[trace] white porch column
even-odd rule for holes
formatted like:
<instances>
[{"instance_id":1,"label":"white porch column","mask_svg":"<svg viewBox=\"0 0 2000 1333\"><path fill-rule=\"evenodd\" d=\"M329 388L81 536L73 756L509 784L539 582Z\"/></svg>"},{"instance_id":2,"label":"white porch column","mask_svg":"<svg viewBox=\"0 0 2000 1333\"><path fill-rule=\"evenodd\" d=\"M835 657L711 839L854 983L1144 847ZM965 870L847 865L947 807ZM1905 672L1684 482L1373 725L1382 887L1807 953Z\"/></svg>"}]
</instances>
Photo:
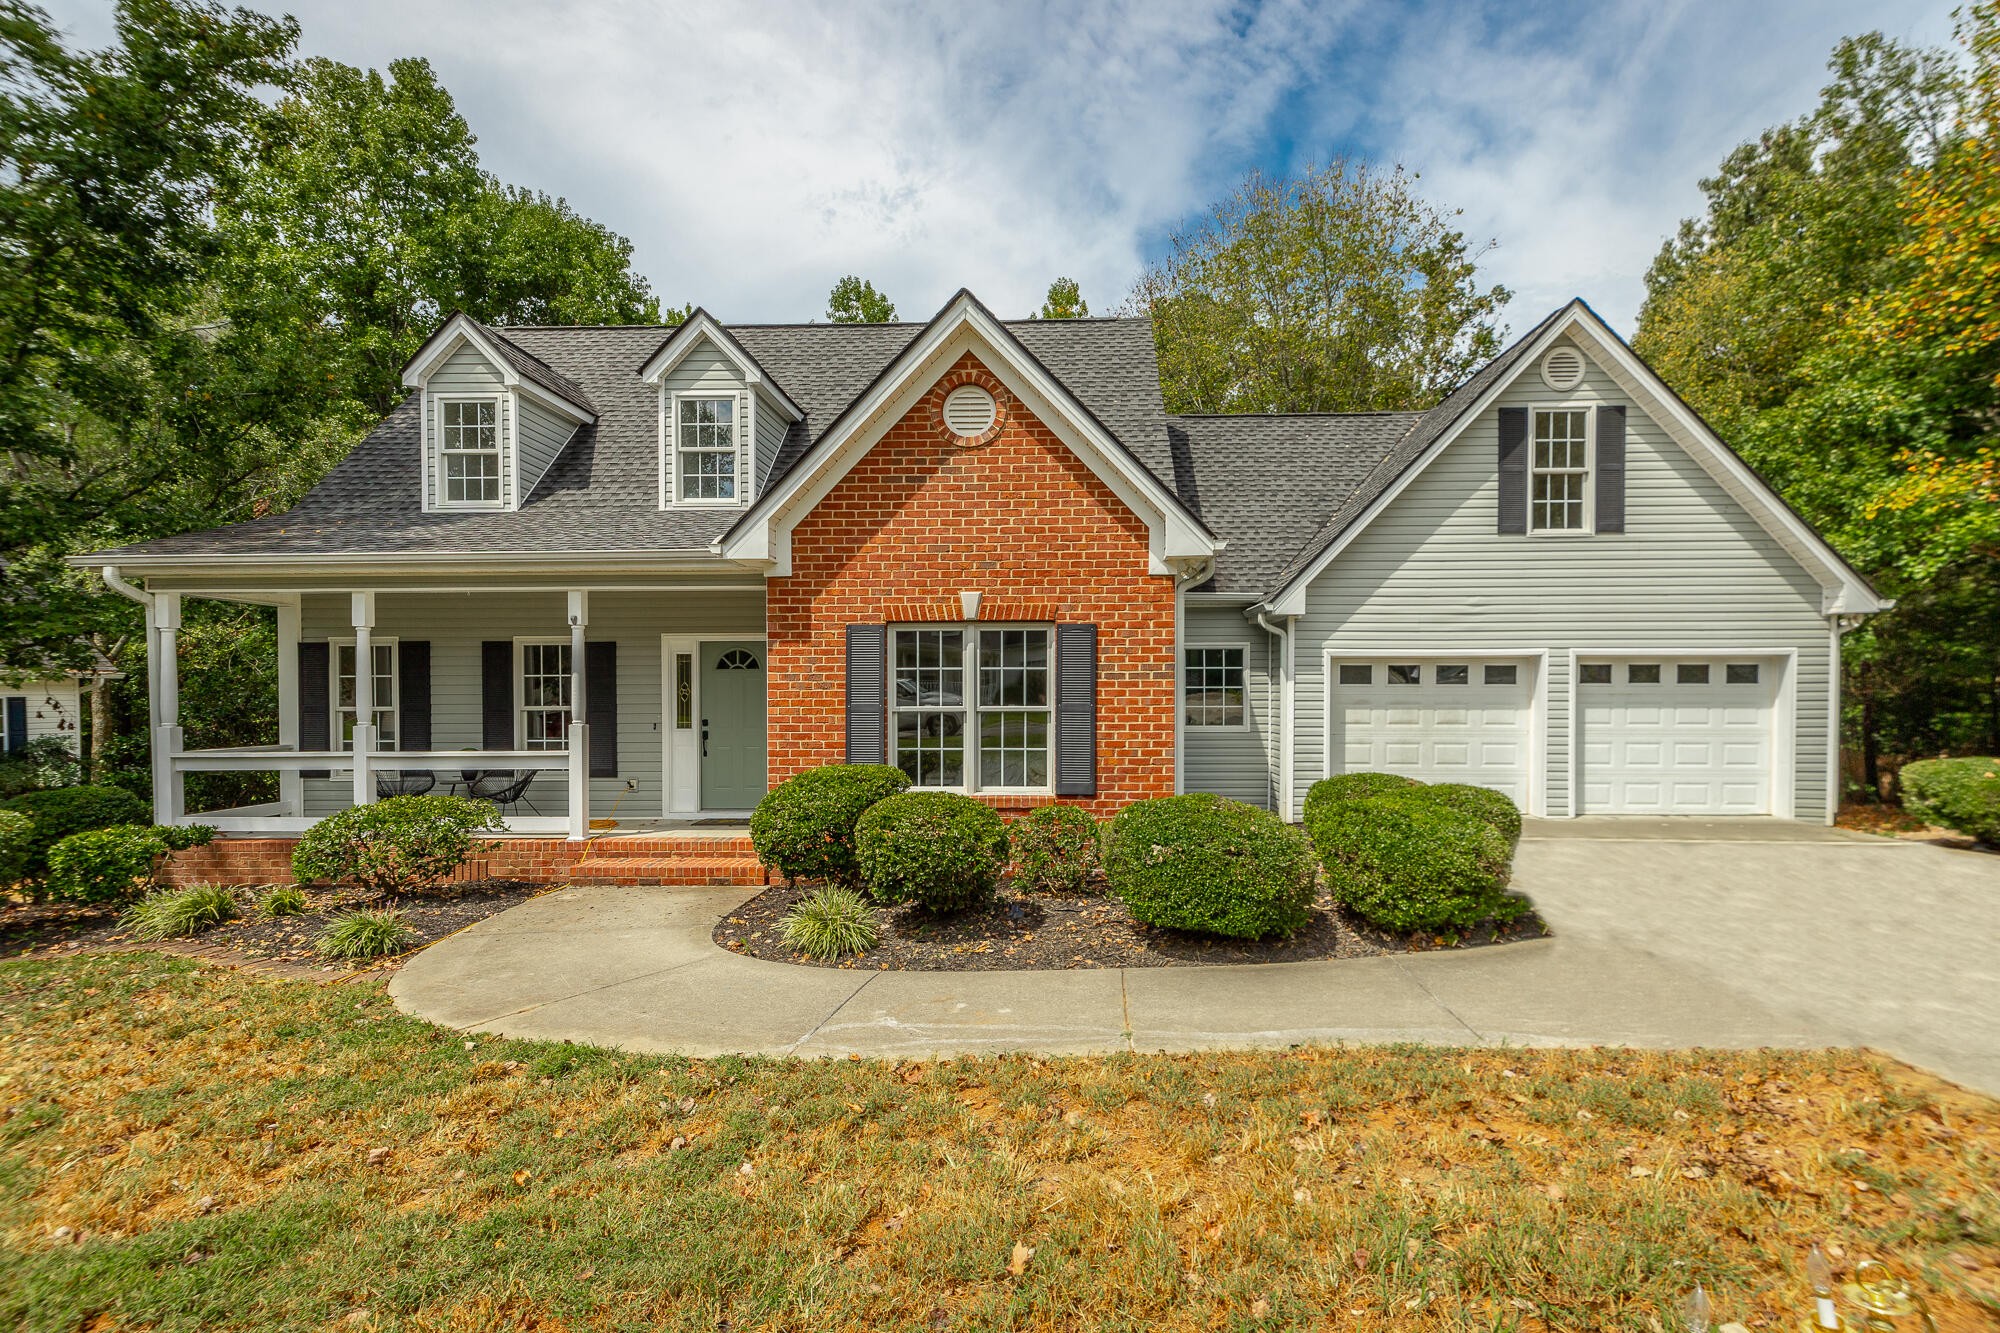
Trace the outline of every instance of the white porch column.
<instances>
[{"instance_id":1,"label":"white porch column","mask_svg":"<svg viewBox=\"0 0 2000 1333\"><path fill-rule=\"evenodd\" d=\"M278 739L281 748L296 751L300 745L300 695L298 671L298 647L302 630L302 611L300 599L295 596L276 605L278 720ZM302 774L294 769L279 771L280 800L288 816L299 817L304 815Z\"/></svg>"},{"instance_id":2,"label":"white porch column","mask_svg":"<svg viewBox=\"0 0 2000 1333\"><path fill-rule=\"evenodd\" d=\"M570 591L567 596L571 647L571 719L568 734L568 838L579 842L587 837L589 816L589 734L586 685L586 648L589 601L588 591Z\"/></svg>"},{"instance_id":3,"label":"white porch column","mask_svg":"<svg viewBox=\"0 0 2000 1333\"><path fill-rule=\"evenodd\" d=\"M370 761L375 742L373 673L372 668L372 631L375 619L375 595L371 592L358 592L351 595L351 621L355 636L355 690L356 720L352 740L353 804L363 805L374 802L375 792ZM337 659L332 667L337 675Z\"/></svg>"},{"instance_id":4,"label":"white porch column","mask_svg":"<svg viewBox=\"0 0 2000 1333\"><path fill-rule=\"evenodd\" d=\"M184 780L173 760L182 751L182 729L179 723L178 634L182 621L181 599L178 593L156 593L151 606L151 641L148 645L150 658L154 661L153 729L151 739L155 823L173 824L185 813Z\"/></svg>"}]
</instances>

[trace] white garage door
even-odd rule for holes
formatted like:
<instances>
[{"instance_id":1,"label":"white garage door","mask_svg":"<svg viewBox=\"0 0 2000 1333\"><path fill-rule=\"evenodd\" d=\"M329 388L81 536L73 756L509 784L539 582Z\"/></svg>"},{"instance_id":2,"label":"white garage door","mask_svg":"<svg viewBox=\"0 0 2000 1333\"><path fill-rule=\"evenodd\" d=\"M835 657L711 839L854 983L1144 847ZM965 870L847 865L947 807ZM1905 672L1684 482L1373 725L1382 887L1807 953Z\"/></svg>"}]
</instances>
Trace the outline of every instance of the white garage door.
<instances>
[{"instance_id":1,"label":"white garage door","mask_svg":"<svg viewBox=\"0 0 2000 1333\"><path fill-rule=\"evenodd\" d=\"M1400 774L1428 782L1456 782L1487 786L1505 793L1525 810L1527 806L1534 661L1412 657L1400 660L1331 663L1332 754L1338 762L1336 772L1379 771Z\"/></svg>"},{"instance_id":2,"label":"white garage door","mask_svg":"<svg viewBox=\"0 0 2000 1333\"><path fill-rule=\"evenodd\" d=\"M1771 812L1774 706L1780 670L1778 662L1687 657L1579 663L1578 698L1580 728L1582 813L1719 814L1762 814Z\"/></svg>"}]
</instances>

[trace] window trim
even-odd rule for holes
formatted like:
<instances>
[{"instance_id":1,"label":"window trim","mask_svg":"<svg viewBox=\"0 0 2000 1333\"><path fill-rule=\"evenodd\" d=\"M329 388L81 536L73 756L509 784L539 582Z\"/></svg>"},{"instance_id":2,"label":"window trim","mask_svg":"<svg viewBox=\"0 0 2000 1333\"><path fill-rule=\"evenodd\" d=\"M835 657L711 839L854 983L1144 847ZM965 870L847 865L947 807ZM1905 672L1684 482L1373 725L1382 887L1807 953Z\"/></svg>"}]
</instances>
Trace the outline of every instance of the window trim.
<instances>
[{"instance_id":1,"label":"window trim","mask_svg":"<svg viewBox=\"0 0 2000 1333\"><path fill-rule=\"evenodd\" d=\"M571 703L567 709L571 722L563 728L563 744L559 747L538 747L529 745L526 725L527 707L525 700L525 649L530 646L556 646L568 651L573 647L571 639L565 636L518 636L513 640L512 709L514 745L520 751L535 749L550 753L563 753L569 749L570 726L575 722L574 702L575 698L575 662L571 662Z\"/></svg>"},{"instance_id":2,"label":"window trim","mask_svg":"<svg viewBox=\"0 0 2000 1333\"><path fill-rule=\"evenodd\" d=\"M911 787L911 790L950 791L967 795L1053 796L1056 776L1056 702L1059 678L1056 657L1056 625L1052 622L980 621L890 622L887 626L887 661L884 673L887 748L890 767L901 767L896 761L897 717L904 712L962 712L965 718L964 783L955 786ZM1038 709L1002 706L983 710L978 703L978 636L983 631L1032 630L1044 634L1047 643L1048 703ZM963 635L964 701L957 710L935 707L899 708L895 695L896 635L902 632L957 630ZM979 780L980 753L978 719L982 711L1005 712L1041 711L1047 715L1046 745L1048 784L1041 786L983 786Z\"/></svg>"},{"instance_id":3,"label":"window trim","mask_svg":"<svg viewBox=\"0 0 2000 1333\"><path fill-rule=\"evenodd\" d=\"M355 648L358 640L351 634L345 637L328 637L328 712L331 749L340 752L350 752L350 748L345 742L341 720L347 710L339 703L340 683L339 659L341 648ZM393 684L394 694L393 702L387 709L377 703L374 711L378 714L385 712L393 714L395 733L391 750L400 749L403 735L401 714L402 696L401 686L399 636L370 634L371 649L386 647L390 650L389 676ZM379 732L374 749L382 750Z\"/></svg>"},{"instance_id":4,"label":"window trim","mask_svg":"<svg viewBox=\"0 0 2000 1333\"><path fill-rule=\"evenodd\" d=\"M661 408L662 460L661 496L663 508L741 508L747 503L746 458L745 445L745 431L753 426L754 418L749 402L755 396L736 389L717 390L669 389L662 385ZM732 405L732 427L734 496L726 498L685 497L681 491L679 405L683 399L695 401L729 401ZM699 452L721 453L721 450L695 450Z\"/></svg>"},{"instance_id":5,"label":"window trim","mask_svg":"<svg viewBox=\"0 0 2000 1333\"><path fill-rule=\"evenodd\" d=\"M1597 466L1596 449L1597 403L1571 401L1563 403L1535 403L1528 406L1527 455L1527 473L1524 501L1527 507L1526 530L1529 537L1566 539L1596 535L1595 495ZM1582 413L1584 420L1584 464L1582 468L1546 469L1537 467L1535 454L1537 417L1543 413ZM1580 475L1582 479L1582 524L1576 528L1538 528L1535 524L1535 480L1538 475Z\"/></svg>"},{"instance_id":6,"label":"window trim","mask_svg":"<svg viewBox=\"0 0 2000 1333\"><path fill-rule=\"evenodd\" d=\"M432 475L432 492L430 508L434 511L503 511L509 509L510 478L508 428L514 414L506 410L507 393L432 393L425 421ZM491 451L450 451L463 454L493 453L497 460L499 479L498 496L495 500L453 501L448 498L445 458L443 413L446 403L490 403L494 409L495 448Z\"/></svg>"},{"instance_id":7,"label":"window trim","mask_svg":"<svg viewBox=\"0 0 2000 1333\"><path fill-rule=\"evenodd\" d=\"M1240 642L1193 640L1181 644L1178 705L1184 731L1212 735L1254 730L1255 724L1250 704L1249 681L1249 649ZM1232 649L1241 655L1242 688L1243 692L1242 721L1235 723L1195 723L1187 720L1188 666L1187 656L1192 650Z\"/></svg>"}]
</instances>

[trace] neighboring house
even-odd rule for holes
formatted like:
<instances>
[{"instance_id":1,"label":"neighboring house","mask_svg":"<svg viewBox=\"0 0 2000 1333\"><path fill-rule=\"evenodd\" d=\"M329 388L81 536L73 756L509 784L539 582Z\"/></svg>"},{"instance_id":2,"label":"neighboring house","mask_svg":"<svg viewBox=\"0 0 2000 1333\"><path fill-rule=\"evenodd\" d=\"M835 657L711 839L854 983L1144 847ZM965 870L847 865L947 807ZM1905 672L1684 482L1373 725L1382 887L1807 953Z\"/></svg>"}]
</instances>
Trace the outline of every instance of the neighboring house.
<instances>
[{"instance_id":1,"label":"neighboring house","mask_svg":"<svg viewBox=\"0 0 2000 1333\"><path fill-rule=\"evenodd\" d=\"M54 735L65 740L73 752L80 752L80 732L83 713L80 680L91 673L73 672L57 677L6 683L5 668L0 666L0 755L17 754L31 741Z\"/></svg>"},{"instance_id":2,"label":"neighboring house","mask_svg":"<svg viewBox=\"0 0 2000 1333\"><path fill-rule=\"evenodd\" d=\"M1100 813L1177 790L1215 791L1296 814L1310 782L1341 770L1380 769L1500 788L1531 813L1765 814L1821 821L1834 812L1840 633L1884 603L1581 302L1564 305L1426 413L1176 417L1163 409L1148 320L1001 321L963 291L926 324L724 326L700 310L679 327L488 327L453 316L406 367L409 396L292 512L85 557L150 610L160 817L180 818L179 775L201 769L281 769L279 802L203 818L235 833L291 833L354 801L487 769L535 777L509 812L514 830L583 837L589 814L682 819L744 815L775 781L830 761L884 762L1012 811L1063 799ZM276 606L283 727L274 750L184 752L177 723L174 636L189 596Z\"/></svg>"}]
</instances>

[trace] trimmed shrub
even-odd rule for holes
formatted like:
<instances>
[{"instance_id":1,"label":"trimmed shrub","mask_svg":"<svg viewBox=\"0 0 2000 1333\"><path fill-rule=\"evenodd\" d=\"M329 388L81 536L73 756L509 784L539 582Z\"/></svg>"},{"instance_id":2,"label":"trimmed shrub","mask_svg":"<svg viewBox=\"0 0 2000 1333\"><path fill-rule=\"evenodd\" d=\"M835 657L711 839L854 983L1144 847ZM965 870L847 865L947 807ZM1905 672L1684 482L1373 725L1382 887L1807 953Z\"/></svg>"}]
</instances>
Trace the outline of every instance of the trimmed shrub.
<instances>
[{"instance_id":1,"label":"trimmed shrub","mask_svg":"<svg viewBox=\"0 0 2000 1333\"><path fill-rule=\"evenodd\" d=\"M863 814L856 828L856 849L861 879L872 899L883 904L914 903L932 912L948 912L989 901L1008 860L1008 839L1004 823L995 810L965 795L940 791L909 791L882 799Z\"/></svg>"},{"instance_id":2,"label":"trimmed shrub","mask_svg":"<svg viewBox=\"0 0 2000 1333\"><path fill-rule=\"evenodd\" d=\"M864 952L878 942L879 934L872 908L858 892L833 884L824 887L802 899L782 919L782 938L785 946L814 959L831 959Z\"/></svg>"},{"instance_id":3,"label":"trimmed shrub","mask_svg":"<svg viewBox=\"0 0 2000 1333\"><path fill-rule=\"evenodd\" d=\"M1024 892L1076 895L1087 890L1091 872L1101 867L1102 857L1097 822L1079 807L1061 804L1037 808L1007 828L1014 864L1013 885Z\"/></svg>"},{"instance_id":4,"label":"trimmed shrub","mask_svg":"<svg viewBox=\"0 0 2000 1333\"><path fill-rule=\"evenodd\" d=\"M1292 934L1306 924L1315 894L1314 860L1306 838L1270 812L1211 794L1191 794L1136 802L1118 814L1110 824L1105 861L1111 892L1125 903L1134 918L1149 925L1254 940Z\"/></svg>"},{"instance_id":5,"label":"trimmed shrub","mask_svg":"<svg viewBox=\"0 0 2000 1333\"><path fill-rule=\"evenodd\" d=\"M149 894L130 909L121 922L139 940L154 941L190 936L236 917L236 903L228 888L217 885L201 885L175 890L160 890Z\"/></svg>"},{"instance_id":6,"label":"trimmed shrub","mask_svg":"<svg viewBox=\"0 0 2000 1333\"><path fill-rule=\"evenodd\" d=\"M792 881L810 879L853 884L859 875L855 829L863 814L878 801L906 790L911 780L900 769L885 765L830 765L801 772L778 785L760 801L750 820L750 834L760 861Z\"/></svg>"},{"instance_id":7,"label":"trimmed shrub","mask_svg":"<svg viewBox=\"0 0 2000 1333\"><path fill-rule=\"evenodd\" d=\"M352 910L333 918L315 940L315 948L322 956L351 960L382 957L401 952L413 941L414 936L401 912L390 910Z\"/></svg>"},{"instance_id":8,"label":"trimmed shrub","mask_svg":"<svg viewBox=\"0 0 2000 1333\"><path fill-rule=\"evenodd\" d=\"M294 885L277 885L270 888L257 903L260 914L269 919L303 914L309 910L309 901L305 891Z\"/></svg>"},{"instance_id":9,"label":"trimmed shrub","mask_svg":"<svg viewBox=\"0 0 2000 1333\"><path fill-rule=\"evenodd\" d=\"M437 885L461 868L474 851L485 846L472 837L477 831L502 827L499 811L488 802L447 795L397 796L370 804L350 807L314 824L300 839L293 853L293 873L302 882L324 881L352 885L370 892L393 894Z\"/></svg>"},{"instance_id":10,"label":"trimmed shrub","mask_svg":"<svg viewBox=\"0 0 2000 1333\"><path fill-rule=\"evenodd\" d=\"M29 792L9 799L4 808L26 816L33 822L22 877L38 881L47 871L47 854L59 842L76 833L120 825L147 824L152 814L148 803L119 787L83 785Z\"/></svg>"},{"instance_id":11,"label":"trimmed shrub","mask_svg":"<svg viewBox=\"0 0 2000 1333\"><path fill-rule=\"evenodd\" d=\"M1491 825L1511 844L1519 839L1522 828L1522 816L1517 806L1504 794L1489 788L1468 784L1442 783L1424 786L1412 796L1400 797L1393 794L1387 799L1417 799L1448 808L1483 819Z\"/></svg>"},{"instance_id":12,"label":"trimmed shrub","mask_svg":"<svg viewBox=\"0 0 2000 1333\"><path fill-rule=\"evenodd\" d=\"M1332 803L1372 799L1425 786L1417 780L1394 774L1364 771L1336 775L1314 782L1307 791L1302 808L1304 822L1309 825L1316 811Z\"/></svg>"},{"instance_id":13,"label":"trimmed shrub","mask_svg":"<svg viewBox=\"0 0 2000 1333\"><path fill-rule=\"evenodd\" d=\"M1930 822L1961 833L1993 846L2000 846L2000 758L1972 757L1966 758L1923 760L1904 765L1899 775L1904 805L1910 812Z\"/></svg>"},{"instance_id":14,"label":"trimmed shrub","mask_svg":"<svg viewBox=\"0 0 2000 1333\"><path fill-rule=\"evenodd\" d=\"M1526 902L1505 893L1511 850L1510 841L1486 818L1428 798L1428 791L1421 799L1413 794L1330 804L1318 809L1309 828L1336 900L1372 924L1397 932L1466 929L1488 918L1508 920L1526 910Z\"/></svg>"},{"instance_id":15,"label":"trimmed shrub","mask_svg":"<svg viewBox=\"0 0 2000 1333\"><path fill-rule=\"evenodd\" d=\"M0 809L0 889L12 886L24 877L33 836L33 822L27 815L9 810Z\"/></svg>"},{"instance_id":16,"label":"trimmed shrub","mask_svg":"<svg viewBox=\"0 0 2000 1333\"><path fill-rule=\"evenodd\" d=\"M85 904L119 903L153 887L158 860L171 850L161 828L138 825L121 825L71 834L48 851L46 885L48 896L63 901Z\"/></svg>"}]
</instances>

